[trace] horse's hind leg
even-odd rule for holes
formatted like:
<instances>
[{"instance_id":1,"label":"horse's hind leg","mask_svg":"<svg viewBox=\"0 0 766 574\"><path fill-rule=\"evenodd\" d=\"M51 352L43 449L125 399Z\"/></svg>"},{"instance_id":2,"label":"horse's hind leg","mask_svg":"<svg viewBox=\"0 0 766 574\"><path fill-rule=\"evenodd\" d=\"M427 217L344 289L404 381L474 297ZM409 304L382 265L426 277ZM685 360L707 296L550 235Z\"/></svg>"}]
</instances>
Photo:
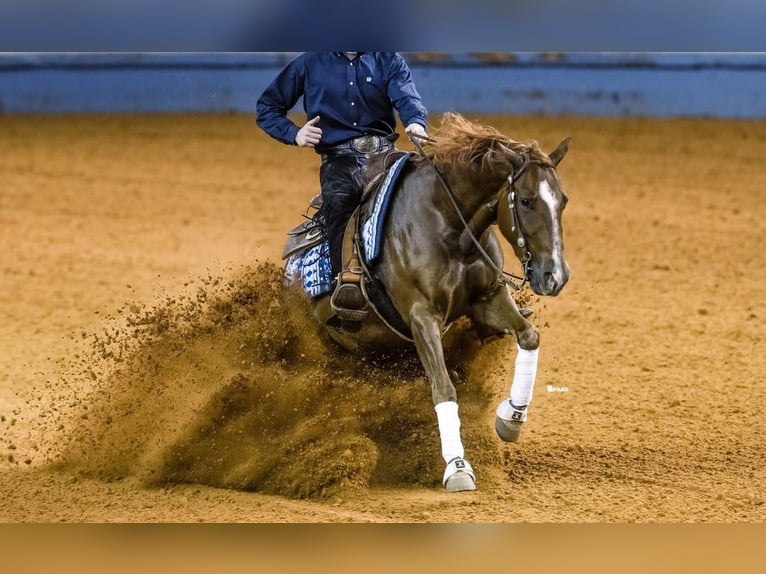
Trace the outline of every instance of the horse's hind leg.
<instances>
[{"instance_id":1,"label":"horse's hind leg","mask_svg":"<svg viewBox=\"0 0 766 574\"><path fill-rule=\"evenodd\" d=\"M499 404L496 410L495 428L499 437L506 442L515 442L519 439L523 424L527 419L527 408L531 402L536 378L539 344L539 333L535 327L522 316L506 287L501 287L473 307L470 315L483 339L493 336L501 336L514 332L517 340L517 354L513 379L510 390L510 397Z\"/></svg>"},{"instance_id":2,"label":"horse's hind leg","mask_svg":"<svg viewBox=\"0 0 766 574\"><path fill-rule=\"evenodd\" d=\"M442 456L447 464L443 478L443 484L447 490L453 492L469 490L475 490L475 477L471 466L464 458L464 450L460 435L460 422L455 388L449 376L444 357L441 335L441 323L436 313L425 302L413 305L410 315L411 329L418 354L424 367L432 389L432 396L436 411L441 443Z\"/></svg>"}]
</instances>

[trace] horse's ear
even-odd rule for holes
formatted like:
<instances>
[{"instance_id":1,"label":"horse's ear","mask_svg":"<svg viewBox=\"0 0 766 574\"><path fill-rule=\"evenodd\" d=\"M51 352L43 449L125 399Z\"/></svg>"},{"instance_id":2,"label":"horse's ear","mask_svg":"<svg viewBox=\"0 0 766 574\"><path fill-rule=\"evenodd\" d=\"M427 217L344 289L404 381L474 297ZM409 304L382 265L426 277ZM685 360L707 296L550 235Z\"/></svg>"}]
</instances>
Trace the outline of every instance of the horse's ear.
<instances>
[{"instance_id":1,"label":"horse's ear","mask_svg":"<svg viewBox=\"0 0 766 574\"><path fill-rule=\"evenodd\" d=\"M498 172L507 171L509 164L518 168L523 162L522 156L518 154L500 142L495 142L493 147L486 156L486 161L491 169Z\"/></svg>"},{"instance_id":2,"label":"horse's ear","mask_svg":"<svg viewBox=\"0 0 766 574\"><path fill-rule=\"evenodd\" d=\"M569 144L572 138L568 137L563 140L560 143L554 151L549 154L549 156L555 167L558 165L567 153Z\"/></svg>"}]
</instances>

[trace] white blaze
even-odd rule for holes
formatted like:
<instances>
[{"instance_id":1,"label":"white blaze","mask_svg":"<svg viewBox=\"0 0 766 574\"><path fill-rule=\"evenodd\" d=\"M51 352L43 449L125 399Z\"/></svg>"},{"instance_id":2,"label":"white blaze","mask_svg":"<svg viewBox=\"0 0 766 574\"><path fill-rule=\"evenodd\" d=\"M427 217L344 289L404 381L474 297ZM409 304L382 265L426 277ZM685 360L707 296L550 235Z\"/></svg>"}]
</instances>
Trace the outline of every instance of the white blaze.
<instances>
[{"instance_id":1,"label":"white blaze","mask_svg":"<svg viewBox=\"0 0 766 574\"><path fill-rule=\"evenodd\" d=\"M555 263L555 268L553 274L555 280L560 284L563 282L563 241L561 233L561 225L557 218L557 214L560 200L553 193L547 180L542 180L538 189L538 196L550 210L552 223L552 257Z\"/></svg>"}]
</instances>

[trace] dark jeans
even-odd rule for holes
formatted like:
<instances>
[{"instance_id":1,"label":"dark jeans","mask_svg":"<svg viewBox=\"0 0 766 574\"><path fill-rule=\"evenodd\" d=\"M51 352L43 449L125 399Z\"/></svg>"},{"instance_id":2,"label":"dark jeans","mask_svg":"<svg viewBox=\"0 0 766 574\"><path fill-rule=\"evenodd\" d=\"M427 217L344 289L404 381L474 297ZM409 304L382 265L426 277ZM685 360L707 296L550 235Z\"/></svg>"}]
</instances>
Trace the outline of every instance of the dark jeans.
<instances>
[{"instance_id":1,"label":"dark jeans","mask_svg":"<svg viewBox=\"0 0 766 574\"><path fill-rule=\"evenodd\" d=\"M331 272L333 281L342 270L343 265L342 256L342 241L347 222L360 201L363 189L362 176L362 171L366 163L366 158L362 155L341 155L334 157L330 157L323 162L320 169L320 181L327 238L329 242L331 265Z\"/></svg>"}]
</instances>

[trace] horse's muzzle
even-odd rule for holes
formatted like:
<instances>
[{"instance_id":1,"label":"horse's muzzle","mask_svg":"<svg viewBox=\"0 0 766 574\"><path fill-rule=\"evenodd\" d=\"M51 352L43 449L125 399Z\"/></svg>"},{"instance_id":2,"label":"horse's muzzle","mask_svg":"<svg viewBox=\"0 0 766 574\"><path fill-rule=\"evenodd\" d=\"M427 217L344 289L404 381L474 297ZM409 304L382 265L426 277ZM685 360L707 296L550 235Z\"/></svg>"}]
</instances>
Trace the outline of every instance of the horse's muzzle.
<instances>
[{"instance_id":1,"label":"horse's muzzle","mask_svg":"<svg viewBox=\"0 0 766 574\"><path fill-rule=\"evenodd\" d=\"M530 285L535 294L543 296L557 296L569 280L569 267L564 263L563 265L554 267L549 271L544 268L548 266L537 267L533 264L530 269L529 276Z\"/></svg>"}]
</instances>

